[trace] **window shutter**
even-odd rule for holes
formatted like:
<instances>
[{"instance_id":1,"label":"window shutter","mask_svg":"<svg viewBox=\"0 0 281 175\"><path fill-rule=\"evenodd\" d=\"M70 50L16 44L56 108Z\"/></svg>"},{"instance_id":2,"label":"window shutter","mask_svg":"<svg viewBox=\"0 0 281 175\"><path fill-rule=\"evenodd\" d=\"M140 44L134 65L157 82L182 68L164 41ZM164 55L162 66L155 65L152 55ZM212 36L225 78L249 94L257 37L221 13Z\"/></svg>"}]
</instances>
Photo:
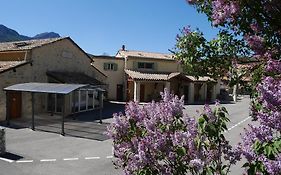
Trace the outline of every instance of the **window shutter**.
<instances>
[{"instance_id":1,"label":"window shutter","mask_svg":"<svg viewBox=\"0 0 281 175\"><path fill-rule=\"evenodd\" d=\"M113 70L116 71L117 71L118 67L118 64L114 63L113 66Z\"/></svg>"},{"instance_id":2,"label":"window shutter","mask_svg":"<svg viewBox=\"0 0 281 175\"><path fill-rule=\"evenodd\" d=\"M157 62L153 63L153 70L156 71L157 71L157 63L155 63Z\"/></svg>"},{"instance_id":3,"label":"window shutter","mask_svg":"<svg viewBox=\"0 0 281 175\"><path fill-rule=\"evenodd\" d=\"M134 61L133 64L133 68L134 70L138 69L138 62Z\"/></svg>"},{"instance_id":4,"label":"window shutter","mask_svg":"<svg viewBox=\"0 0 281 175\"><path fill-rule=\"evenodd\" d=\"M108 64L106 63L104 63L104 70L107 70L108 68Z\"/></svg>"}]
</instances>

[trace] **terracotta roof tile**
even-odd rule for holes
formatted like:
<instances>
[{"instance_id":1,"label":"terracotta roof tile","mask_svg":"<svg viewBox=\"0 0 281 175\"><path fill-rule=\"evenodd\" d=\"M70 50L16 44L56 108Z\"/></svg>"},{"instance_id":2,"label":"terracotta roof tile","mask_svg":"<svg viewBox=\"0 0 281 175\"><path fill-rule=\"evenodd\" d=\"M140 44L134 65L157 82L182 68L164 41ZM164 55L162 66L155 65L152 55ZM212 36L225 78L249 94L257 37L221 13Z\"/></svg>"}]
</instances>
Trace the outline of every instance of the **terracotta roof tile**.
<instances>
[{"instance_id":1,"label":"terracotta roof tile","mask_svg":"<svg viewBox=\"0 0 281 175\"><path fill-rule=\"evenodd\" d=\"M132 79L141 80L146 80L163 81L167 81L175 77L180 76L188 80L195 82L204 82L211 81L215 82L215 80L211 78L206 76L204 77L200 77L197 79L196 77L190 76L184 74L179 72L175 72L169 73L170 72L165 73L161 72L141 72L130 70L125 70L126 74L132 78Z\"/></svg>"},{"instance_id":2,"label":"terracotta roof tile","mask_svg":"<svg viewBox=\"0 0 281 175\"><path fill-rule=\"evenodd\" d=\"M167 81L168 79L169 73L150 73L140 72L129 70L125 70L125 71L132 79L145 80L150 80L163 81Z\"/></svg>"},{"instance_id":3,"label":"terracotta roof tile","mask_svg":"<svg viewBox=\"0 0 281 175\"><path fill-rule=\"evenodd\" d=\"M133 57L146 58L159 59L170 60L174 60L173 55L171 54L167 54L152 52L137 51L129 50L119 50L117 54L116 53L116 57Z\"/></svg>"}]
</instances>

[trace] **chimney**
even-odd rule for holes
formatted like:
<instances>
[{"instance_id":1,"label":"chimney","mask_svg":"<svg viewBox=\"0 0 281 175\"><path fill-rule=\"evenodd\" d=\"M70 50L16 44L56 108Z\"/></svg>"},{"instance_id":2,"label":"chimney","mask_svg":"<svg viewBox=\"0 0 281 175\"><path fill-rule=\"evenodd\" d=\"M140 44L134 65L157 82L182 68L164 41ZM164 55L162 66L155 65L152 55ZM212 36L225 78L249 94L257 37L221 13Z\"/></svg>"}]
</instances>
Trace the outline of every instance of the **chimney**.
<instances>
[{"instance_id":1,"label":"chimney","mask_svg":"<svg viewBox=\"0 0 281 175\"><path fill-rule=\"evenodd\" d=\"M122 46L121 50L124 51L125 51L125 45L122 45Z\"/></svg>"}]
</instances>

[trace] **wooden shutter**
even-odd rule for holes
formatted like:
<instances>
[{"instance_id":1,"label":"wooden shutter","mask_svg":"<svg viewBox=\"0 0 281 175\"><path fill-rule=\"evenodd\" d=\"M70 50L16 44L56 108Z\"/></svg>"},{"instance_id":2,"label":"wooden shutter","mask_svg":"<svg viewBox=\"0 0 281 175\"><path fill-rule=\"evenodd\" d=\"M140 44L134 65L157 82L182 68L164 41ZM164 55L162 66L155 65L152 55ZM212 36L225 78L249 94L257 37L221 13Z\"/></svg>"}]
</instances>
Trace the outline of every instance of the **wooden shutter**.
<instances>
[{"instance_id":1,"label":"wooden shutter","mask_svg":"<svg viewBox=\"0 0 281 175\"><path fill-rule=\"evenodd\" d=\"M104 70L108 70L108 63L104 63Z\"/></svg>"},{"instance_id":2,"label":"wooden shutter","mask_svg":"<svg viewBox=\"0 0 281 175\"><path fill-rule=\"evenodd\" d=\"M118 64L114 63L113 64L113 70L116 71L117 71L118 68Z\"/></svg>"},{"instance_id":3,"label":"wooden shutter","mask_svg":"<svg viewBox=\"0 0 281 175\"><path fill-rule=\"evenodd\" d=\"M157 69L157 63L155 61L153 64L153 70L156 71L157 71L158 67Z\"/></svg>"},{"instance_id":4,"label":"wooden shutter","mask_svg":"<svg viewBox=\"0 0 281 175\"><path fill-rule=\"evenodd\" d=\"M134 61L133 64L133 69L136 70L138 69L138 62Z\"/></svg>"}]
</instances>

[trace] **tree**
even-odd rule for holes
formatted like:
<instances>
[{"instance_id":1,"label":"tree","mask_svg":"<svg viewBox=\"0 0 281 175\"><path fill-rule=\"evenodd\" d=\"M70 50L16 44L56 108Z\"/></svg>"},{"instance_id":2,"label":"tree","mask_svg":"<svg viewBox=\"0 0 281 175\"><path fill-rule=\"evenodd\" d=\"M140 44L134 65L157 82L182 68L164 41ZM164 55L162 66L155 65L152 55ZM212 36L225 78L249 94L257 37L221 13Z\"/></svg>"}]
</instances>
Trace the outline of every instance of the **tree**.
<instances>
[{"instance_id":1,"label":"tree","mask_svg":"<svg viewBox=\"0 0 281 175\"><path fill-rule=\"evenodd\" d=\"M240 67L239 69L237 62L235 61L237 60L233 60L232 62L232 66L229 69L229 86L232 87L233 87L233 101L236 102L237 102L237 90L239 89L239 85L242 84L243 84L242 78L247 74L247 70L244 70L246 69Z\"/></svg>"},{"instance_id":2,"label":"tree","mask_svg":"<svg viewBox=\"0 0 281 175\"><path fill-rule=\"evenodd\" d=\"M198 29L192 31L189 26L188 27L184 27L179 35L177 35L175 48L172 51L177 59L181 61L184 66L184 70L190 75L197 76L210 76L214 78L217 78L225 76L229 70L233 59L239 59L240 57L244 57L249 54L249 51L244 40L237 39L230 33L225 30L221 30L217 36L218 37L208 41L204 38L203 33Z\"/></svg>"},{"instance_id":3,"label":"tree","mask_svg":"<svg viewBox=\"0 0 281 175\"><path fill-rule=\"evenodd\" d=\"M237 97L237 89L241 81L243 76L248 73L243 70L237 68L237 64L231 64L235 61L239 60L239 58L244 58L249 56L250 52L249 48L246 45L245 41L241 39L237 39L234 35L225 30L221 30L215 39L208 41L204 38L203 33L198 30L191 31L190 27L185 27L181 30L181 34L177 36L177 42L173 52L176 58L182 62L186 73L197 77L202 76L209 76L217 79L225 77L227 74L230 75L229 80L229 86L233 88L233 99L236 103Z\"/></svg>"}]
</instances>

